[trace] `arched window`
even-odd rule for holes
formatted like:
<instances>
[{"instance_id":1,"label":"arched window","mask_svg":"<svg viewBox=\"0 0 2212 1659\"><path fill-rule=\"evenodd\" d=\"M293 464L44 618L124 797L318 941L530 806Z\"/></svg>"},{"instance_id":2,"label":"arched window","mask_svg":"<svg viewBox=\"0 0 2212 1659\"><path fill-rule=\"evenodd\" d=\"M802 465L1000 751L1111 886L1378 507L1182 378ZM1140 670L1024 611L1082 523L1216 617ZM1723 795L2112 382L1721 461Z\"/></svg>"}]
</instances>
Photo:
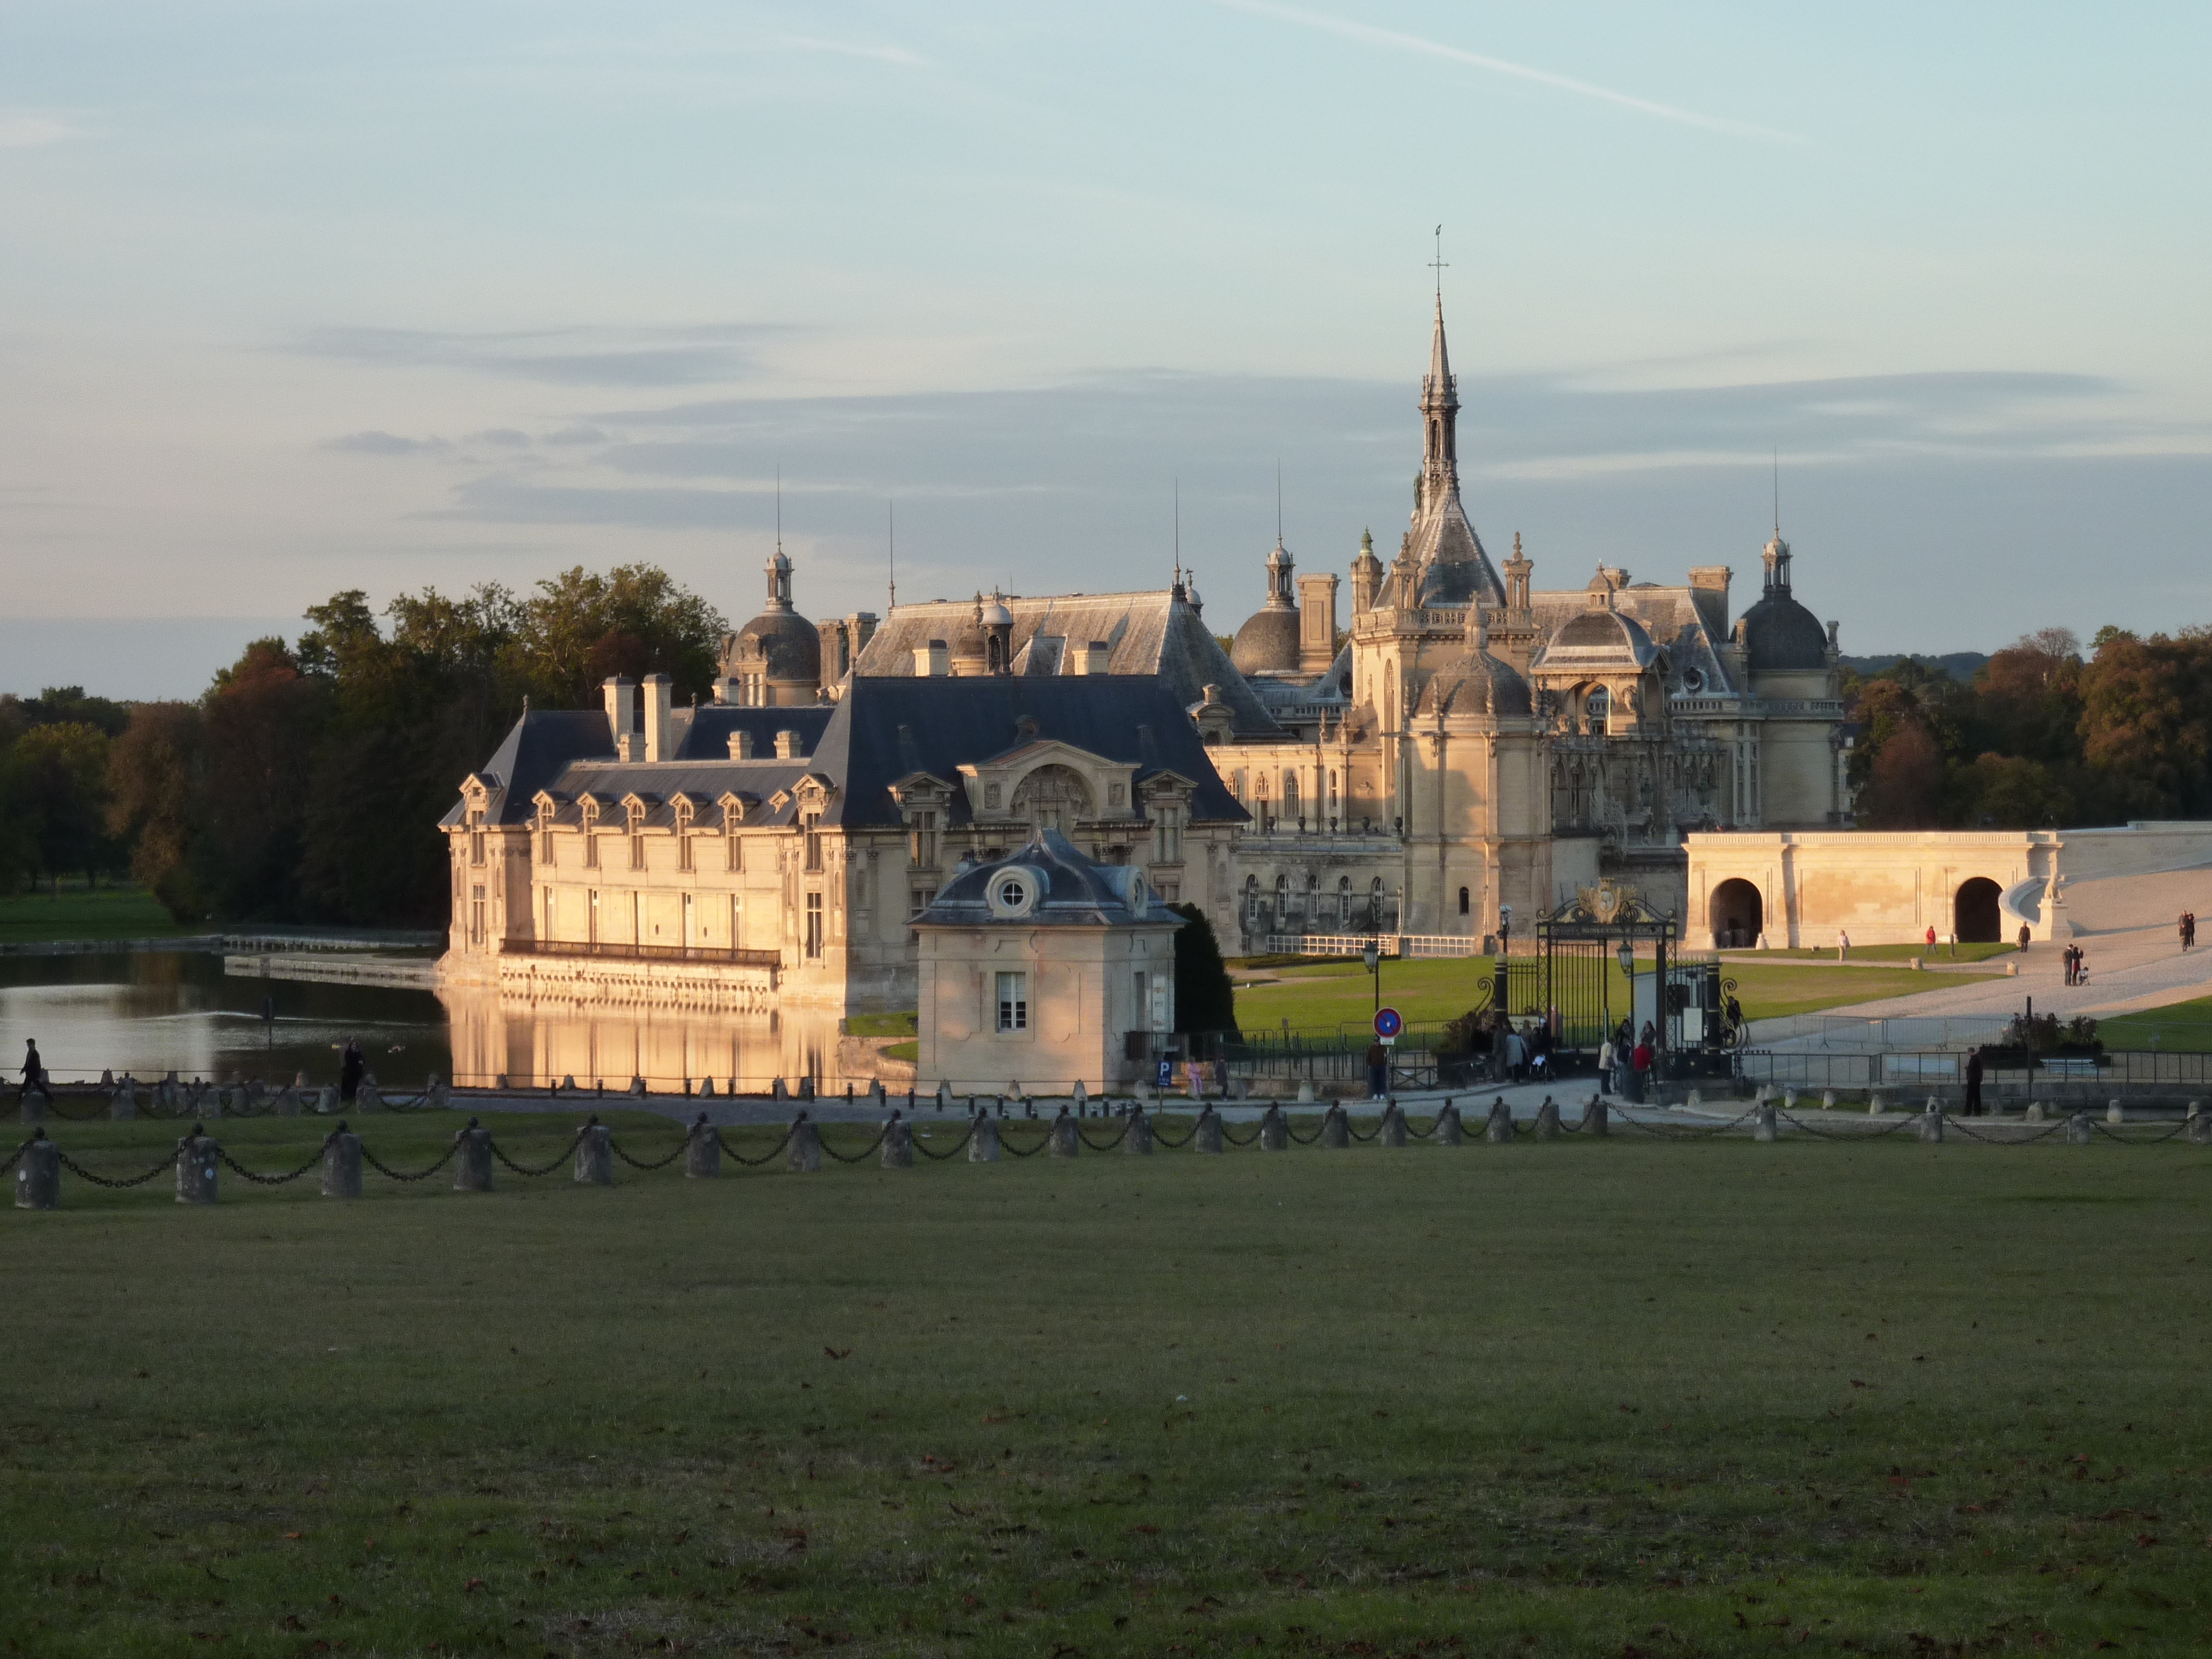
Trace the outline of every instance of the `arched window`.
<instances>
[{"instance_id":1,"label":"arched window","mask_svg":"<svg viewBox=\"0 0 2212 1659\"><path fill-rule=\"evenodd\" d=\"M1248 876L1245 884L1246 911L1249 922L1256 922L1259 917L1260 907L1260 890L1257 876Z\"/></svg>"},{"instance_id":2,"label":"arched window","mask_svg":"<svg viewBox=\"0 0 2212 1659\"><path fill-rule=\"evenodd\" d=\"M1372 878L1370 892L1370 926L1377 929L1381 927L1383 916L1384 883L1380 876Z\"/></svg>"},{"instance_id":3,"label":"arched window","mask_svg":"<svg viewBox=\"0 0 2212 1659\"><path fill-rule=\"evenodd\" d=\"M1609 728L1610 698L1608 692L1602 686L1589 690L1583 702L1589 734L1601 736L1607 734Z\"/></svg>"},{"instance_id":4,"label":"arched window","mask_svg":"<svg viewBox=\"0 0 2212 1659\"><path fill-rule=\"evenodd\" d=\"M1458 914L1463 916L1470 915L1470 894L1468 887L1462 886L1458 890Z\"/></svg>"},{"instance_id":5,"label":"arched window","mask_svg":"<svg viewBox=\"0 0 2212 1659\"><path fill-rule=\"evenodd\" d=\"M1298 774L1295 769L1285 769L1283 777L1282 793L1282 812L1286 818L1297 818L1300 815L1300 788Z\"/></svg>"},{"instance_id":6,"label":"arched window","mask_svg":"<svg viewBox=\"0 0 2212 1659\"><path fill-rule=\"evenodd\" d=\"M1279 874L1275 883L1275 910L1279 919L1287 913L1288 906L1289 885L1287 875Z\"/></svg>"}]
</instances>

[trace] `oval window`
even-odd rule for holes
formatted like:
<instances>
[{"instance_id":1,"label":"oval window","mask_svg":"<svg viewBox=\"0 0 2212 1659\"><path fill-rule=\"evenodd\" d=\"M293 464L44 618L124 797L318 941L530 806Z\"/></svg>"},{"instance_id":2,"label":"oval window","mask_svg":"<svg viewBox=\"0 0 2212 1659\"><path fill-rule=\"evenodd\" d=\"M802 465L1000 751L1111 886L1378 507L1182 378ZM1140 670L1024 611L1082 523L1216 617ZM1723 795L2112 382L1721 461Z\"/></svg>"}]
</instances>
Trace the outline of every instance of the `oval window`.
<instances>
[{"instance_id":1,"label":"oval window","mask_svg":"<svg viewBox=\"0 0 2212 1659\"><path fill-rule=\"evenodd\" d=\"M1020 910L1029 902L1027 884L1017 878L1010 878L1003 882L999 890L1000 904L1007 910Z\"/></svg>"}]
</instances>

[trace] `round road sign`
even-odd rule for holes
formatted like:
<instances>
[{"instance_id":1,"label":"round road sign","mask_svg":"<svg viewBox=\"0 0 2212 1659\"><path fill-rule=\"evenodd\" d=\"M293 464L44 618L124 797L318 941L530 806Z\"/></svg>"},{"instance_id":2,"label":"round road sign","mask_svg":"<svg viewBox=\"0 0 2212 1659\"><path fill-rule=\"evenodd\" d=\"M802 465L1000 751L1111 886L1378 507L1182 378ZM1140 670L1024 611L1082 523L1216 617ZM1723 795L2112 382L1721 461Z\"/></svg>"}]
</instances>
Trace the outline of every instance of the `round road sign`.
<instances>
[{"instance_id":1,"label":"round road sign","mask_svg":"<svg viewBox=\"0 0 2212 1659\"><path fill-rule=\"evenodd\" d=\"M1392 1007L1386 1006L1377 1011L1374 1018L1373 1024L1376 1034L1382 1038L1394 1038L1402 1031L1403 1021L1398 1011Z\"/></svg>"}]
</instances>

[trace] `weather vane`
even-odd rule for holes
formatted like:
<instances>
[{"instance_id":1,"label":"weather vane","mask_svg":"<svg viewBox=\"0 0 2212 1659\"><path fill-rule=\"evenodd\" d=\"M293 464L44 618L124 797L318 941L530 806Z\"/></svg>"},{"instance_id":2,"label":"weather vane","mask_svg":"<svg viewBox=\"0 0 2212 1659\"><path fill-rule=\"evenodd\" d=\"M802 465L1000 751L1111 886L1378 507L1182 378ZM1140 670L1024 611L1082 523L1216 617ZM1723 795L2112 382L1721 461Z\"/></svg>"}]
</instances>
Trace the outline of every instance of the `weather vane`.
<instances>
[{"instance_id":1,"label":"weather vane","mask_svg":"<svg viewBox=\"0 0 2212 1659\"><path fill-rule=\"evenodd\" d=\"M1434 234L1436 241L1436 256L1431 264L1431 267L1437 273L1437 296L1439 305L1441 299L1441 270L1449 266L1441 258L1441 235L1442 227L1440 223L1435 228Z\"/></svg>"}]
</instances>

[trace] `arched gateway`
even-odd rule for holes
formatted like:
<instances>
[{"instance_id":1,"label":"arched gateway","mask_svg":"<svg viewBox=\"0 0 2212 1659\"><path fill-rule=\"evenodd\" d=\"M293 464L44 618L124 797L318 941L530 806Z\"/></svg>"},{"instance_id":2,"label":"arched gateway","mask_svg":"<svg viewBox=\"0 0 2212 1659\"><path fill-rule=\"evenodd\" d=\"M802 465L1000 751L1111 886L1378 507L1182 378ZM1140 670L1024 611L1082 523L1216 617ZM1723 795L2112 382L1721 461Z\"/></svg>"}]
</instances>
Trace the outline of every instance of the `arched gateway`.
<instances>
[{"instance_id":1,"label":"arched gateway","mask_svg":"<svg viewBox=\"0 0 2212 1659\"><path fill-rule=\"evenodd\" d=\"M1720 883L1713 890L1710 902L1710 925L1717 949L1747 948L1756 945L1764 927L1763 901L1757 885L1743 878L1731 878Z\"/></svg>"}]
</instances>

